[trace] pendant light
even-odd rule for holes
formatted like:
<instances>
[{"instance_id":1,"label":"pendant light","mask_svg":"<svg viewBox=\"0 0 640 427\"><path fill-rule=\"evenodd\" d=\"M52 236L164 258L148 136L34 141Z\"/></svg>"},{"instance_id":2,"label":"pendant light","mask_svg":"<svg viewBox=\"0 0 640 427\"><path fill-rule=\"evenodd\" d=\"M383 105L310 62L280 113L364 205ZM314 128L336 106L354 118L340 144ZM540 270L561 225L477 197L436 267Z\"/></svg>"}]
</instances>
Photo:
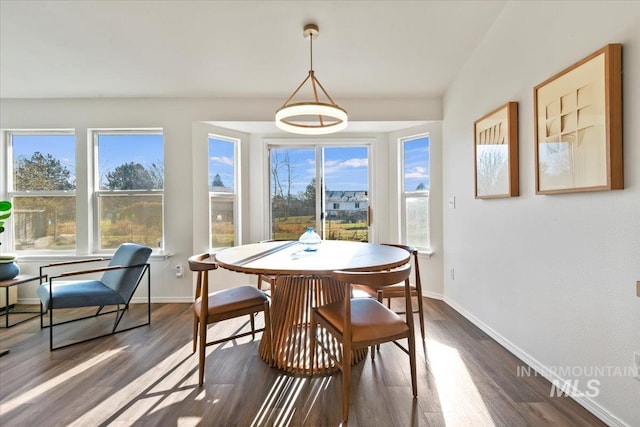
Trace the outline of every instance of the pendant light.
<instances>
[{"instance_id":1,"label":"pendant light","mask_svg":"<svg viewBox=\"0 0 640 427\"><path fill-rule=\"evenodd\" d=\"M348 123L347 112L336 104L316 77L313 68L313 40L318 38L319 32L318 26L314 24L306 24L302 35L310 40L310 69L308 75L289 97L275 115L275 120L277 127L285 131L298 134L313 135L329 134L345 129ZM308 81L311 86L314 100L303 102L295 102L294 97ZM323 102L319 96L319 90L327 100Z\"/></svg>"}]
</instances>

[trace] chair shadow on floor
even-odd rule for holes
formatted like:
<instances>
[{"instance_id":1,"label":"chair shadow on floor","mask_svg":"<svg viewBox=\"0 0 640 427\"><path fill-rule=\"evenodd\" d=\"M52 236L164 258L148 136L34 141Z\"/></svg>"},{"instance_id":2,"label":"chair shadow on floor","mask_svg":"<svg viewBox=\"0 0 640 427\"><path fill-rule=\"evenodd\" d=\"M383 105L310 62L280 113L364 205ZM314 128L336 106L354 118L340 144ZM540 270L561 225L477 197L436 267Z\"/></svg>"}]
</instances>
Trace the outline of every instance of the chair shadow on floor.
<instances>
[{"instance_id":1,"label":"chair shadow on floor","mask_svg":"<svg viewBox=\"0 0 640 427\"><path fill-rule=\"evenodd\" d=\"M297 375L292 375L271 367L258 356L259 340L252 341L247 337L242 340L233 341L207 349L207 380L202 387L198 387L198 357L191 352L191 343L186 343L153 369L139 377L142 384L146 384L142 390L131 384L122 388L120 397L108 398L96 405L96 414L75 421L73 425L99 419L94 425L107 426L127 421L136 425L204 425L222 426L231 425L253 426L290 425L341 425L340 412L340 373L313 378ZM352 422L356 425L364 424L357 422L359 412L370 410L366 390L371 384L372 377L379 378L385 375L384 359L393 354L385 354L372 365L368 358L354 367L352 373L354 388L354 414ZM411 411L411 426L420 418L416 404L403 408L405 412ZM249 321L241 325L235 324L236 333L249 327ZM362 378L365 371L368 378Z\"/></svg>"}]
</instances>

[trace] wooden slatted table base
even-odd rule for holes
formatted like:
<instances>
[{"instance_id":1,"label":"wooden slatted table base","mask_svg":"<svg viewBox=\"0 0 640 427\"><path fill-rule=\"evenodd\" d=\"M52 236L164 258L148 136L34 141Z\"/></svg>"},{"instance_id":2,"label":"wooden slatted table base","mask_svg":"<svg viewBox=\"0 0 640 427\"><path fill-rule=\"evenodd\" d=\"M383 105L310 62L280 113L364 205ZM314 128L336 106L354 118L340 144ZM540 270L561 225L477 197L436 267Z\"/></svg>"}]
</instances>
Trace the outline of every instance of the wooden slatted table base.
<instances>
[{"instance_id":1,"label":"wooden slatted table base","mask_svg":"<svg viewBox=\"0 0 640 427\"><path fill-rule=\"evenodd\" d=\"M272 290L271 311L273 366L294 374L308 375L311 373L310 358L311 354L309 328L310 323L311 307L342 300L344 294L341 285L329 279L315 276L278 276ZM313 369L314 374L328 374L334 372L338 369L333 360L318 346L316 350L315 361ZM340 353L340 344L322 329L318 327L318 339L324 342L325 347L329 348L337 358ZM353 352L352 357L352 364L362 361L367 353L367 349L360 349ZM264 360L268 360L270 350L266 344L266 340L261 340L259 353Z\"/></svg>"}]
</instances>

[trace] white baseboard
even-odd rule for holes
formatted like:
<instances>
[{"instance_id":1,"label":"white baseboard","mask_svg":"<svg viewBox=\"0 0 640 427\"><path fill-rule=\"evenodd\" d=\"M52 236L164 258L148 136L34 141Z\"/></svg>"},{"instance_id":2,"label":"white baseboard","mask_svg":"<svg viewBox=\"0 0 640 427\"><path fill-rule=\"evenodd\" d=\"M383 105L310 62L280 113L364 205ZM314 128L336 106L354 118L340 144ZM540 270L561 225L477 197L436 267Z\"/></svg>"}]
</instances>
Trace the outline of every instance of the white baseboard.
<instances>
[{"instance_id":1,"label":"white baseboard","mask_svg":"<svg viewBox=\"0 0 640 427\"><path fill-rule=\"evenodd\" d=\"M548 380L557 384L563 384L567 383L567 379L562 378L554 372L521 349L463 308L450 298L444 297L444 302L450 306L476 326L541 375ZM631 427L613 414L588 397L577 395L584 394L574 389L577 393L570 395L571 398L609 426L620 427Z\"/></svg>"},{"instance_id":2,"label":"white baseboard","mask_svg":"<svg viewBox=\"0 0 640 427\"><path fill-rule=\"evenodd\" d=\"M151 300L152 303L193 303L194 299L193 297L153 297L152 295ZM133 303L146 303L147 301L146 297L135 297L131 299Z\"/></svg>"},{"instance_id":3,"label":"white baseboard","mask_svg":"<svg viewBox=\"0 0 640 427\"><path fill-rule=\"evenodd\" d=\"M422 295L429 298L439 300L444 300L444 296L442 294L433 292L425 291L423 289Z\"/></svg>"}]
</instances>

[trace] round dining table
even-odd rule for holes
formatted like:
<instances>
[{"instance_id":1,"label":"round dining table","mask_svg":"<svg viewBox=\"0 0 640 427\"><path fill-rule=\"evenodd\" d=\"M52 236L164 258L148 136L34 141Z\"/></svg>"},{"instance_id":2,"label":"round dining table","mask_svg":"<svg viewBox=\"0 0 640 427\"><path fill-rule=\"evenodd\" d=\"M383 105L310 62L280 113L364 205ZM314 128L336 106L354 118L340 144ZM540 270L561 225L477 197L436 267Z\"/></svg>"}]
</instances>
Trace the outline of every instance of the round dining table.
<instances>
[{"instance_id":1,"label":"round dining table","mask_svg":"<svg viewBox=\"0 0 640 427\"><path fill-rule=\"evenodd\" d=\"M344 294L342 285L329 278L334 270L365 271L380 271L401 266L409 262L410 254L406 250L396 247L362 242L323 240L315 252L307 252L299 241L274 241L231 247L216 253L215 257L219 266L232 271L255 275L266 275L274 277L271 293L271 349L266 339L261 341L259 353L265 361L271 358L275 367L297 374L311 374L310 356L311 352L309 331L311 308L341 300ZM336 370L335 361L331 354L317 350L312 373L328 373ZM318 340L325 340L325 348L335 348L334 353L338 354L339 344L329 334L319 330ZM351 363L356 363L364 358L367 353L365 349L353 353Z\"/></svg>"}]
</instances>

